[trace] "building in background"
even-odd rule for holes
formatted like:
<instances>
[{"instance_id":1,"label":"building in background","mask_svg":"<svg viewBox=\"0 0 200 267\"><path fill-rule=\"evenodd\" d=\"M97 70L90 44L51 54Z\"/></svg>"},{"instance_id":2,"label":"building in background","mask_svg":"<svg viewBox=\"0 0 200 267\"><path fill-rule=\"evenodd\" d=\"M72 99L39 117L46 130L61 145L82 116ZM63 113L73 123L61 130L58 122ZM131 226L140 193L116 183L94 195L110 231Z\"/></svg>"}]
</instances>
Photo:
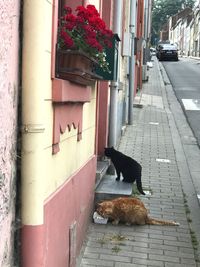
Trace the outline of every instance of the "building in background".
<instances>
[{"instance_id":1,"label":"building in background","mask_svg":"<svg viewBox=\"0 0 200 267\"><path fill-rule=\"evenodd\" d=\"M180 55L186 56L190 56L199 57L200 55L200 22L199 24L200 18L200 5L197 3L193 10L190 8L186 8L175 15L169 18L168 22L164 25L163 26L161 31L160 34L161 41L164 41L169 40L170 43L176 44L179 50Z\"/></svg>"}]
</instances>

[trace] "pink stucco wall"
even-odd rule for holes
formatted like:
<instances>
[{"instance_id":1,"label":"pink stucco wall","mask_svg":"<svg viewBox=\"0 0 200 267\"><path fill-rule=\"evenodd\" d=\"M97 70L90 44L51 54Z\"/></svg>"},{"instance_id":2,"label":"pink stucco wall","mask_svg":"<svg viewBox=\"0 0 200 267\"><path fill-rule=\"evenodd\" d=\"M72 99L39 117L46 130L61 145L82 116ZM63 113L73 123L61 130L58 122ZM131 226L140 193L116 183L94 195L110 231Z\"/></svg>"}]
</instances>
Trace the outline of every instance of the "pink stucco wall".
<instances>
[{"instance_id":1,"label":"pink stucco wall","mask_svg":"<svg viewBox=\"0 0 200 267\"><path fill-rule=\"evenodd\" d=\"M19 42L18 38L19 32L19 6L20 0L0 0L0 76L0 230L0 266L13 266L12 261L13 232L12 225L14 218L15 181L16 171L15 161L16 159L16 137L17 115L18 78L18 56Z\"/></svg>"},{"instance_id":2,"label":"pink stucco wall","mask_svg":"<svg viewBox=\"0 0 200 267\"><path fill-rule=\"evenodd\" d=\"M22 267L75 267L75 261L80 252L81 247L83 242L93 206L94 196L94 191L96 171L96 158L94 155L86 164L69 179L51 196L47 199L44 205L44 225L23 225L22 230Z\"/></svg>"}]
</instances>

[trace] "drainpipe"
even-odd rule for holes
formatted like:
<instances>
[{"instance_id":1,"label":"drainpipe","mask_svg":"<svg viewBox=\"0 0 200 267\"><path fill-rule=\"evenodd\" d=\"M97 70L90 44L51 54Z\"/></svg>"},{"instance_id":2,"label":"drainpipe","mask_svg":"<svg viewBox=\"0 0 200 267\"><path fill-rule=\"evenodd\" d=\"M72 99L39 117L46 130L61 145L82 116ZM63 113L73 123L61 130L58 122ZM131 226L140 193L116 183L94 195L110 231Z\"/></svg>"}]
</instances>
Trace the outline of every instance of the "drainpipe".
<instances>
[{"instance_id":1,"label":"drainpipe","mask_svg":"<svg viewBox=\"0 0 200 267\"><path fill-rule=\"evenodd\" d=\"M142 76L142 80L145 81L148 79L147 76L147 69L148 53L148 27L149 27L148 23L149 15L148 11L149 5L149 0L145 0L144 3L144 27L143 25L145 43L143 47L143 63Z\"/></svg>"},{"instance_id":2,"label":"drainpipe","mask_svg":"<svg viewBox=\"0 0 200 267\"><path fill-rule=\"evenodd\" d=\"M130 23L129 28L131 36L131 56L129 60L129 101L128 120L128 124L131 125L133 124L133 106L134 88L135 69L135 58L134 51L135 47L134 47L135 29L136 11L136 0L131 0L130 3Z\"/></svg>"},{"instance_id":3,"label":"drainpipe","mask_svg":"<svg viewBox=\"0 0 200 267\"><path fill-rule=\"evenodd\" d=\"M110 109L109 128L109 146L114 146L114 148L117 144L117 126L118 122L117 118L118 108L118 79L117 77L117 81L112 81L110 84ZM123 0L115 0L114 3L113 22L113 32L117 34L121 40L121 27L123 3ZM119 70L119 66L120 56L119 54L118 66L118 70ZM120 52L120 47L119 50Z\"/></svg>"},{"instance_id":4,"label":"drainpipe","mask_svg":"<svg viewBox=\"0 0 200 267\"><path fill-rule=\"evenodd\" d=\"M44 236L43 227L43 217L44 185L45 181L44 142L45 141L44 134L45 128L44 121L45 91L44 80L46 68L45 64L44 55L45 48L44 45L44 33L45 25L43 13L44 9L43 5L43 1L37 1L23 0L23 30L22 73L22 165L21 170L22 192L22 266L45 266L43 261L44 249L43 240Z\"/></svg>"}]
</instances>

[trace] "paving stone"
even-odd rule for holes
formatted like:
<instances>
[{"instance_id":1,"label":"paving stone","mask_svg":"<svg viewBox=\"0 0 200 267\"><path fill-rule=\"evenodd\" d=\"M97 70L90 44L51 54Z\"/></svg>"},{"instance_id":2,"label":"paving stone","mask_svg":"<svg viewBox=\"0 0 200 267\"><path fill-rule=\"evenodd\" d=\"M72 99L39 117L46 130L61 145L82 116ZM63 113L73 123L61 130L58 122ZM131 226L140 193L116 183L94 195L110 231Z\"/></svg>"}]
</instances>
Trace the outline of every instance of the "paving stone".
<instances>
[{"instance_id":1,"label":"paving stone","mask_svg":"<svg viewBox=\"0 0 200 267\"><path fill-rule=\"evenodd\" d=\"M165 251L177 251L180 249L176 246L172 246L164 245L153 244L148 245L151 247L149 248L156 249L161 249Z\"/></svg>"},{"instance_id":2,"label":"paving stone","mask_svg":"<svg viewBox=\"0 0 200 267\"><path fill-rule=\"evenodd\" d=\"M185 253L178 251L179 252L175 251L166 251L168 250L164 251L164 253L165 255L174 257L178 256L179 258L192 259L194 260L194 254L190 253L192 252L189 253Z\"/></svg>"},{"instance_id":3,"label":"paving stone","mask_svg":"<svg viewBox=\"0 0 200 267\"><path fill-rule=\"evenodd\" d=\"M116 262L116 261L119 262L123 262L123 263L127 262L131 262L131 258L129 256L125 256L111 255L101 254L100 257L100 259L105 260L112 260Z\"/></svg>"},{"instance_id":4,"label":"paving stone","mask_svg":"<svg viewBox=\"0 0 200 267\"><path fill-rule=\"evenodd\" d=\"M180 258L176 256L175 257L162 255L150 254L149 257L149 259L156 260L158 260L168 262L173 262L178 263L180 262Z\"/></svg>"},{"instance_id":5,"label":"paving stone","mask_svg":"<svg viewBox=\"0 0 200 267\"><path fill-rule=\"evenodd\" d=\"M89 265L84 263L84 261L83 261L80 266L81 267L96 267L96 265ZM102 267L102 266L101 265L101 267Z\"/></svg>"},{"instance_id":6,"label":"paving stone","mask_svg":"<svg viewBox=\"0 0 200 267\"><path fill-rule=\"evenodd\" d=\"M192 248L192 245L189 239L189 242L185 243L187 242L170 241L166 240L164 240L164 244L167 245L174 245L180 247Z\"/></svg>"},{"instance_id":7,"label":"paving stone","mask_svg":"<svg viewBox=\"0 0 200 267\"><path fill-rule=\"evenodd\" d=\"M181 259L181 263L186 264L188 265L186 266L190 266L194 264L195 264L195 260L190 258L186 258L186 256L184 259L184 255Z\"/></svg>"},{"instance_id":8,"label":"paving stone","mask_svg":"<svg viewBox=\"0 0 200 267\"><path fill-rule=\"evenodd\" d=\"M195 265L194 263L188 266L187 264L182 264L184 263L179 264L175 263L167 263L169 262L165 263L165 267L196 267L196 263Z\"/></svg>"},{"instance_id":9,"label":"paving stone","mask_svg":"<svg viewBox=\"0 0 200 267\"><path fill-rule=\"evenodd\" d=\"M150 243L163 244L163 239L159 239L147 238L143 238L137 237L134 239L138 242L145 242Z\"/></svg>"},{"instance_id":10,"label":"paving stone","mask_svg":"<svg viewBox=\"0 0 200 267\"><path fill-rule=\"evenodd\" d=\"M81 267L85 267L89 265L90 266L94 266L98 265L99 266L110 267L114 267L114 263L115 262L106 260L98 259L89 259L83 258L81 263Z\"/></svg>"},{"instance_id":11,"label":"paving stone","mask_svg":"<svg viewBox=\"0 0 200 267\"><path fill-rule=\"evenodd\" d=\"M150 253L155 254L163 255L164 254L164 250L156 248L156 249L147 248L143 248L134 246L133 250L137 252L144 253L152 254Z\"/></svg>"},{"instance_id":12,"label":"paving stone","mask_svg":"<svg viewBox=\"0 0 200 267\"><path fill-rule=\"evenodd\" d=\"M133 260L133 264L138 265L138 267L141 265L149 266L158 267L164 267L164 262L154 260L148 259L140 259L134 258Z\"/></svg>"},{"instance_id":13,"label":"paving stone","mask_svg":"<svg viewBox=\"0 0 200 267\"><path fill-rule=\"evenodd\" d=\"M121 263L117 262L119 263L115 263L115 267L146 267L146 265L141 265L140 263L140 265L132 263Z\"/></svg>"},{"instance_id":14,"label":"paving stone","mask_svg":"<svg viewBox=\"0 0 200 267\"><path fill-rule=\"evenodd\" d=\"M88 252L84 253L84 258L94 259L98 259L99 258L99 254L95 253L86 253Z\"/></svg>"},{"instance_id":15,"label":"paving stone","mask_svg":"<svg viewBox=\"0 0 200 267\"><path fill-rule=\"evenodd\" d=\"M166 236L162 235L152 234L150 232L149 237L152 238L163 240L163 239L168 240L176 241L177 239L177 237L175 236Z\"/></svg>"}]
</instances>

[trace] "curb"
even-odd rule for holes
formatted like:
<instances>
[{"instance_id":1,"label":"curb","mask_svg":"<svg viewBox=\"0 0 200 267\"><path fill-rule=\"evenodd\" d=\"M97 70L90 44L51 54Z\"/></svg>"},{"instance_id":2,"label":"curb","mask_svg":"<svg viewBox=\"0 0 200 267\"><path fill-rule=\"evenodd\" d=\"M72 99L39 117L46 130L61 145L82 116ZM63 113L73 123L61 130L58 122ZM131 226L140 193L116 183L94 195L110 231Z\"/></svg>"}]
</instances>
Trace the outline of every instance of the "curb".
<instances>
[{"instance_id":1,"label":"curb","mask_svg":"<svg viewBox=\"0 0 200 267\"><path fill-rule=\"evenodd\" d=\"M188 155L187 145L184 145L182 141L183 139L181 134L181 130L179 124L181 124L180 117L178 119L178 112L182 113L182 122L186 119L183 111L179 102L176 97L172 86L170 82L163 66L160 62L159 64L160 74L163 80L163 88L166 100L167 100L165 104L167 108L168 112L167 111L170 126L173 138L174 147L176 152L177 164L179 171L184 194L187 199L188 207L189 205L191 223L190 221L189 224L191 233L194 230L198 240L199 245L200 243L200 213L196 211L200 211L200 204L199 200L197 196L198 196L200 192L197 191L200 186L200 182L198 183L194 176L193 170L191 168L189 162L191 159L191 155ZM195 146L198 152L198 158L200 161L200 152L198 144L190 144ZM193 135L192 131L186 120L188 129L191 135ZM196 254L200 257L200 248L196 249ZM169 107L169 103L173 102L175 104ZM177 108L179 110L177 113ZM200 174L200 167L199 172Z\"/></svg>"}]
</instances>

